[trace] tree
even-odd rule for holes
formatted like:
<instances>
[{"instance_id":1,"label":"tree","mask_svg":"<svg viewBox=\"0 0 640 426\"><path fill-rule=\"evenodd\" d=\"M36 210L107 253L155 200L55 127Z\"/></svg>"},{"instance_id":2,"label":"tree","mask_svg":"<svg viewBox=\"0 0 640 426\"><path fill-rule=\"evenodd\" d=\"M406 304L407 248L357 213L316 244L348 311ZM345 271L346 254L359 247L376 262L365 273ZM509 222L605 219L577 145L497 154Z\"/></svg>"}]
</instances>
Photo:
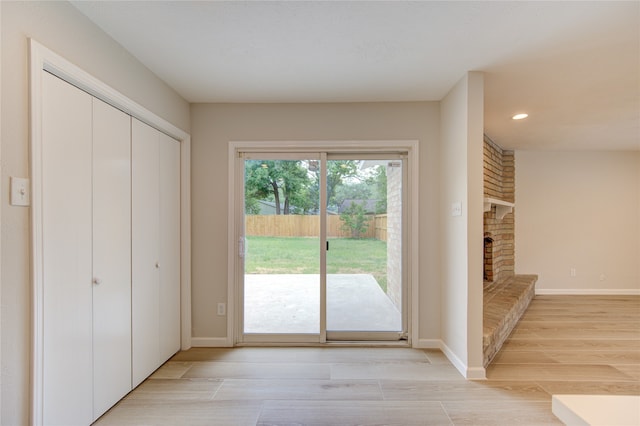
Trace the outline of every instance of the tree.
<instances>
[{"instance_id":1,"label":"tree","mask_svg":"<svg viewBox=\"0 0 640 426\"><path fill-rule=\"evenodd\" d=\"M375 213L380 214L386 213L387 209L387 183L386 166L382 165L376 165L364 170L360 170L356 179L349 179L347 183L342 183L336 187L333 199L333 205L340 206L346 200L376 200Z\"/></svg>"},{"instance_id":2,"label":"tree","mask_svg":"<svg viewBox=\"0 0 640 426\"><path fill-rule=\"evenodd\" d=\"M302 166L300 161L288 160L246 160L245 165L245 207L254 208L256 200L271 199L275 204L276 214L283 214L287 215L297 211L303 212L309 209L308 192L311 182L307 169Z\"/></svg>"},{"instance_id":3,"label":"tree","mask_svg":"<svg viewBox=\"0 0 640 426\"><path fill-rule=\"evenodd\" d=\"M336 206L341 206L345 200L366 200L374 198L373 195L373 183L366 181L362 182L358 182L347 184L343 184L336 187L334 198L334 202Z\"/></svg>"},{"instance_id":4,"label":"tree","mask_svg":"<svg viewBox=\"0 0 640 426\"><path fill-rule=\"evenodd\" d=\"M332 205L337 205L335 198L337 187L343 184L346 178L357 178L359 169L358 166L358 162L354 160L331 160L327 162L327 175L326 179L327 191L327 206Z\"/></svg>"},{"instance_id":5,"label":"tree","mask_svg":"<svg viewBox=\"0 0 640 426\"><path fill-rule=\"evenodd\" d=\"M245 198L245 213L251 215L258 215L260 212L260 207L258 203L258 200L254 198Z\"/></svg>"},{"instance_id":6,"label":"tree","mask_svg":"<svg viewBox=\"0 0 640 426\"><path fill-rule=\"evenodd\" d=\"M364 203L358 203L352 202L340 215L340 219L343 223L341 227L344 230L351 233L351 238L359 238L362 233L366 232L370 219L366 214L365 210Z\"/></svg>"},{"instance_id":7,"label":"tree","mask_svg":"<svg viewBox=\"0 0 640 426\"><path fill-rule=\"evenodd\" d=\"M374 183L377 195L376 196L377 201L376 206L376 214L382 214L387 212L387 181L386 166L377 166L374 175L370 178Z\"/></svg>"}]
</instances>

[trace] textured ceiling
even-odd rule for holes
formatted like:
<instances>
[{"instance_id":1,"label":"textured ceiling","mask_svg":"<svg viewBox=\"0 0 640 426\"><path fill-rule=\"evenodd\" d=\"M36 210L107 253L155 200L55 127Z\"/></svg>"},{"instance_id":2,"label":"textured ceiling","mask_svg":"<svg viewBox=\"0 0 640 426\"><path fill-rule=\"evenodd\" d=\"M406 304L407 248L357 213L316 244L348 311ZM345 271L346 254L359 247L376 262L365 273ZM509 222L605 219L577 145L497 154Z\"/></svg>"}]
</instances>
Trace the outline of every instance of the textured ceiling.
<instances>
[{"instance_id":1,"label":"textured ceiling","mask_svg":"<svg viewBox=\"0 0 640 426\"><path fill-rule=\"evenodd\" d=\"M73 1L74 6L94 22L191 103L228 102L371 102L440 100L467 71L485 72L485 132L503 148L571 150L579 149L640 150L640 2L589 2L571 1L541 2L337 1L221 1L107 2ZM526 111L531 117L517 123L510 119L514 113Z\"/></svg>"}]
</instances>

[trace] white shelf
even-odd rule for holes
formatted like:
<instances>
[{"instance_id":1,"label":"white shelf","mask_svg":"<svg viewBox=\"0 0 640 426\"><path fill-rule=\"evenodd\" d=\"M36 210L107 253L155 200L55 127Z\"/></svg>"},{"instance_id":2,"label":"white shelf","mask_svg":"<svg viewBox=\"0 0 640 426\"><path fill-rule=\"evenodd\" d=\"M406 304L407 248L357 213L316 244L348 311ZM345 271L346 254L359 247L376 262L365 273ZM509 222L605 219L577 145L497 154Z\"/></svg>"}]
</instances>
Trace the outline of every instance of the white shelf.
<instances>
[{"instance_id":1,"label":"white shelf","mask_svg":"<svg viewBox=\"0 0 640 426\"><path fill-rule=\"evenodd\" d=\"M552 412L563 422L567 425L617 425L621 426L628 425L636 425L640 424L640 396L622 395L552 395Z\"/></svg>"},{"instance_id":2,"label":"white shelf","mask_svg":"<svg viewBox=\"0 0 640 426\"><path fill-rule=\"evenodd\" d=\"M492 205L496 205L496 217L499 219L503 219L505 215L512 212L515 205L514 203L509 202L497 199L486 197L484 200L484 211L486 212L491 210Z\"/></svg>"}]
</instances>

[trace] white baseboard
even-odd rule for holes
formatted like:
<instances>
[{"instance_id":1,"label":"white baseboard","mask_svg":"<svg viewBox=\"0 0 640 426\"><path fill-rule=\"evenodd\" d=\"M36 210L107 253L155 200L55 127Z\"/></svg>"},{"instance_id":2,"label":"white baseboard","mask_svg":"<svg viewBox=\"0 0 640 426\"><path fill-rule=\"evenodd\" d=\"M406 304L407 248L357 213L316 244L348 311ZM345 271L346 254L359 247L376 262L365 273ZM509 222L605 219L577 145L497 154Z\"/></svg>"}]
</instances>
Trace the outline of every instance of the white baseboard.
<instances>
[{"instance_id":1,"label":"white baseboard","mask_svg":"<svg viewBox=\"0 0 640 426\"><path fill-rule=\"evenodd\" d=\"M414 347L420 349L441 349L442 341L439 339L416 339Z\"/></svg>"},{"instance_id":2,"label":"white baseboard","mask_svg":"<svg viewBox=\"0 0 640 426\"><path fill-rule=\"evenodd\" d=\"M228 338L215 338L195 337L191 337L191 347L232 347L233 345Z\"/></svg>"},{"instance_id":3,"label":"white baseboard","mask_svg":"<svg viewBox=\"0 0 640 426\"><path fill-rule=\"evenodd\" d=\"M486 372L485 368L479 367L469 367L456 356L454 352L450 350L446 344L439 339L418 339L413 347L421 349L440 349L449 360L464 378L472 380L486 379ZM191 340L192 347L231 347L234 345L226 338L214 338L192 337Z\"/></svg>"},{"instance_id":4,"label":"white baseboard","mask_svg":"<svg viewBox=\"0 0 640 426\"><path fill-rule=\"evenodd\" d=\"M473 368L468 368L467 371L466 379L471 380L486 380L486 369L483 367L471 367Z\"/></svg>"},{"instance_id":5,"label":"white baseboard","mask_svg":"<svg viewBox=\"0 0 640 426\"><path fill-rule=\"evenodd\" d=\"M537 295L599 295L603 296L610 295L640 295L640 289L554 289L536 288L535 293Z\"/></svg>"},{"instance_id":6,"label":"white baseboard","mask_svg":"<svg viewBox=\"0 0 640 426\"><path fill-rule=\"evenodd\" d=\"M467 366L457 356L445 343L441 341L441 346L440 348L444 354L459 372L465 377L466 377Z\"/></svg>"},{"instance_id":7,"label":"white baseboard","mask_svg":"<svg viewBox=\"0 0 640 426\"><path fill-rule=\"evenodd\" d=\"M470 368L456 356L454 352L440 339L419 339L417 342L416 348L427 349L440 349L461 374L464 378L473 380L486 379L486 370L482 367L472 367Z\"/></svg>"}]
</instances>

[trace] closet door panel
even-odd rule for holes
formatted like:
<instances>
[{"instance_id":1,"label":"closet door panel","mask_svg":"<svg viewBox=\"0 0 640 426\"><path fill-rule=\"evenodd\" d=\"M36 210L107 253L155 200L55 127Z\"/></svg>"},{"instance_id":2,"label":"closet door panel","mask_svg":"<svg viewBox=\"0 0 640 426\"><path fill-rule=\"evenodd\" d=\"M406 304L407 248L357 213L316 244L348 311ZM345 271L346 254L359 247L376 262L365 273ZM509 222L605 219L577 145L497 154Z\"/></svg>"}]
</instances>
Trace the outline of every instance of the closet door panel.
<instances>
[{"instance_id":1,"label":"closet door panel","mask_svg":"<svg viewBox=\"0 0 640 426\"><path fill-rule=\"evenodd\" d=\"M160 325L162 330L160 342L160 354L163 362L174 354L180 349L180 219L180 143L168 136L160 134L160 230L160 256L161 260L160 277Z\"/></svg>"},{"instance_id":2,"label":"closet door panel","mask_svg":"<svg viewBox=\"0 0 640 426\"><path fill-rule=\"evenodd\" d=\"M131 173L130 116L95 98L93 102L93 281L93 324L94 338L93 342L94 376L94 418L99 417L131 389Z\"/></svg>"},{"instance_id":3,"label":"closet door panel","mask_svg":"<svg viewBox=\"0 0 640 426\"><path fill-rule=\"evenodd\" d=\"M91 259L92 238L91 211L91 189L92 172L91 157L92 117L91 96L48 73L43 73L42 136L42 198L43 282L43 337L43 415L45 424L89 424L92 420L92 282Z\"/></svg>"},{"instance_id":4,"label":"closet door panel","mask_svg":"<svg viewBox=\"0 0 640 426\"><path fill-rule=\"evenodd\" d=\"M159 237L160 223L158 210L160 205L159 196L160 192L159 173L159 147L158 142L159 132L136 119L132 119L132 326L132 335L133 384L134 388L159 366L159 342L161 330L158 323L160 315L159 308L159 278L160 268L159 247L160 241Z\"/></svg>"}]
</instances>

